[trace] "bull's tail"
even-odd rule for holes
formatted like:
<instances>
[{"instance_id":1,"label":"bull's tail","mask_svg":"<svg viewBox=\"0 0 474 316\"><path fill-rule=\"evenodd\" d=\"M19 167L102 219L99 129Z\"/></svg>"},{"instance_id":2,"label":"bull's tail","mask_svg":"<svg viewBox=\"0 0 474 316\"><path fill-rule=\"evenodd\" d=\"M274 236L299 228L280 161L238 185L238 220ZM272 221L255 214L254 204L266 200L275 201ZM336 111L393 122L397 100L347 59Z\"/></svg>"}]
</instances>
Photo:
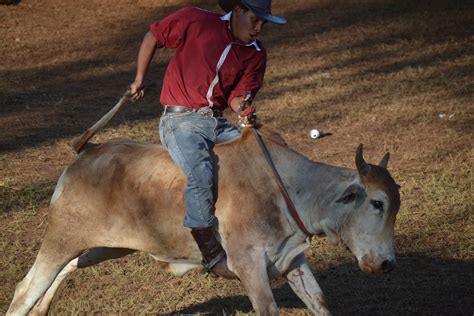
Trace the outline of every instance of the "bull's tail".
<instances>
[{"instance_id":1,"label":"bull's tail","mask_svg":"<svg viewBox=\"0 0 474 316\"><path fill-rule=\"evenodd\" d=\"M108 112L98 121L73 141L72 146L74 150L79 154L83 149L87 145L89 140L110 121L114 116L122 107L131 96L130 87L122 96L115 106Z\"/></svg>"},{"instance_id":2,"label":"bull's tail","mask_svg":"<svg viewBox=\"0 0 474 316\"><path fill-rule=\"evenodd\" d=\"M90 148L94 148L99 146L103 144L99 143L93 143L89 142L87 143L77 152L78 154L83 151Z\"/></svg>"}]
</instances>

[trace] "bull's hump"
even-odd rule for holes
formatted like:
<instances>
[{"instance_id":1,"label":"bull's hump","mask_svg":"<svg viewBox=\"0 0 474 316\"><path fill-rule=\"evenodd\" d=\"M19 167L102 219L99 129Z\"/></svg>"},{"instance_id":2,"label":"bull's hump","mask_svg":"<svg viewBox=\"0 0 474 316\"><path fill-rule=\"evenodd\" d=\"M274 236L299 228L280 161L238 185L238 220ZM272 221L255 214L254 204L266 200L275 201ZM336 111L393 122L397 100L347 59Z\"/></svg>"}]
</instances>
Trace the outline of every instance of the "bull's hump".
<instances>
[{"instance_id":1,"label":"bull's hump","mask_svg":"<svg viewBox=\"0 0 474 316\"><path fill-rule=\"evenodd\" d=\"M172 161L167 152L161 145L146 143L142 143L129 140L118 139L120 140L113 140L97 146L89 148L80 153L69 167L68 172L69 175L78 175L88 173L92 176L95 172L97 177L98 176L109 171L118 165L122 166L126 169L134 169L141 165L140 169L145 168L151 168L157 165Z\"/></svg>"}]
</instances>

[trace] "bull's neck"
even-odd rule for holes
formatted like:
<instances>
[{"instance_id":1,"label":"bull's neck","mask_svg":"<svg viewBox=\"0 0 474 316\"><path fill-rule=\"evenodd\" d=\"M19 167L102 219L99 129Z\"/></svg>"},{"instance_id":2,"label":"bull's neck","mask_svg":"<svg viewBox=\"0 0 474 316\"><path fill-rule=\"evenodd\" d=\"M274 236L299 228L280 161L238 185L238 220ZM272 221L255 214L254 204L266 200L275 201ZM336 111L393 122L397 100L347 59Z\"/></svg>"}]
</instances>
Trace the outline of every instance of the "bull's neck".
<instances>
[{"instance_id":1,"label":"bull's neck","mask_svg":"<svg viewBox=\"0 0 474 316\"><path fill-rule=\"evenodd\" d=\"M341 189L356 181L357 175L356 171L351 169L334 166L312 161L300 154L288 148L275 144L267 144L275 165L294 204L307 229L315 235L322 234L323 230L321 222L328 219L335 220L335 215L334 202L341 193Z\"/></svg>"}]
</instances>

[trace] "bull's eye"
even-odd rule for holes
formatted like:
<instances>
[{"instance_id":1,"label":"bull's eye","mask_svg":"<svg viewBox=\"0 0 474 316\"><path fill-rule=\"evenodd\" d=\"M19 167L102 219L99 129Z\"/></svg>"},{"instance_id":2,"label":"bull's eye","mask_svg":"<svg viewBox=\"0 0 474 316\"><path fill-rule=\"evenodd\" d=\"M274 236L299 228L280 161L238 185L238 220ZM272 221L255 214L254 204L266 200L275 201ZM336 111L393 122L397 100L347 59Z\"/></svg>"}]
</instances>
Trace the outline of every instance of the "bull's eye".
<instances>
[{"instance_id":1,"label":"bull's eye","mask_svg":"<svg viewBox=\"0 0 474 316\"><path fill-rule=\"evenodd\" d=\"M371 204L372 204L374 208L380 211L383 211L383 207L384 205L382 201L375 200L371 200Z\"/></svg>"}]
</instances>

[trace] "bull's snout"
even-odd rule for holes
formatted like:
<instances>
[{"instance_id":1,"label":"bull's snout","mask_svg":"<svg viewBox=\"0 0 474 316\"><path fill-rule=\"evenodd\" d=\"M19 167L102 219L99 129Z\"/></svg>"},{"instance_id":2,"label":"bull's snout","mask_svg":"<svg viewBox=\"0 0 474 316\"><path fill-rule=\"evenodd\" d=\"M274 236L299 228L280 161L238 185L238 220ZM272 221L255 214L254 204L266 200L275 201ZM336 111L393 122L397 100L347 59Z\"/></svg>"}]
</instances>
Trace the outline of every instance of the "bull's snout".
<instances>
[{"instance_id":1,"label":"bull's snout","mask_svg":"<svg viewBox=\"0 0 474 316\"><path fill-rule=\"evenodd\" d=\"M393 270L395 266L395 260L391 259L382 258L382 257L368 255L364 255L361 259L359 263L359 265L360 269L364 272L371 273L385 273L389 272Z\"/></svg>"}]
</instances>

